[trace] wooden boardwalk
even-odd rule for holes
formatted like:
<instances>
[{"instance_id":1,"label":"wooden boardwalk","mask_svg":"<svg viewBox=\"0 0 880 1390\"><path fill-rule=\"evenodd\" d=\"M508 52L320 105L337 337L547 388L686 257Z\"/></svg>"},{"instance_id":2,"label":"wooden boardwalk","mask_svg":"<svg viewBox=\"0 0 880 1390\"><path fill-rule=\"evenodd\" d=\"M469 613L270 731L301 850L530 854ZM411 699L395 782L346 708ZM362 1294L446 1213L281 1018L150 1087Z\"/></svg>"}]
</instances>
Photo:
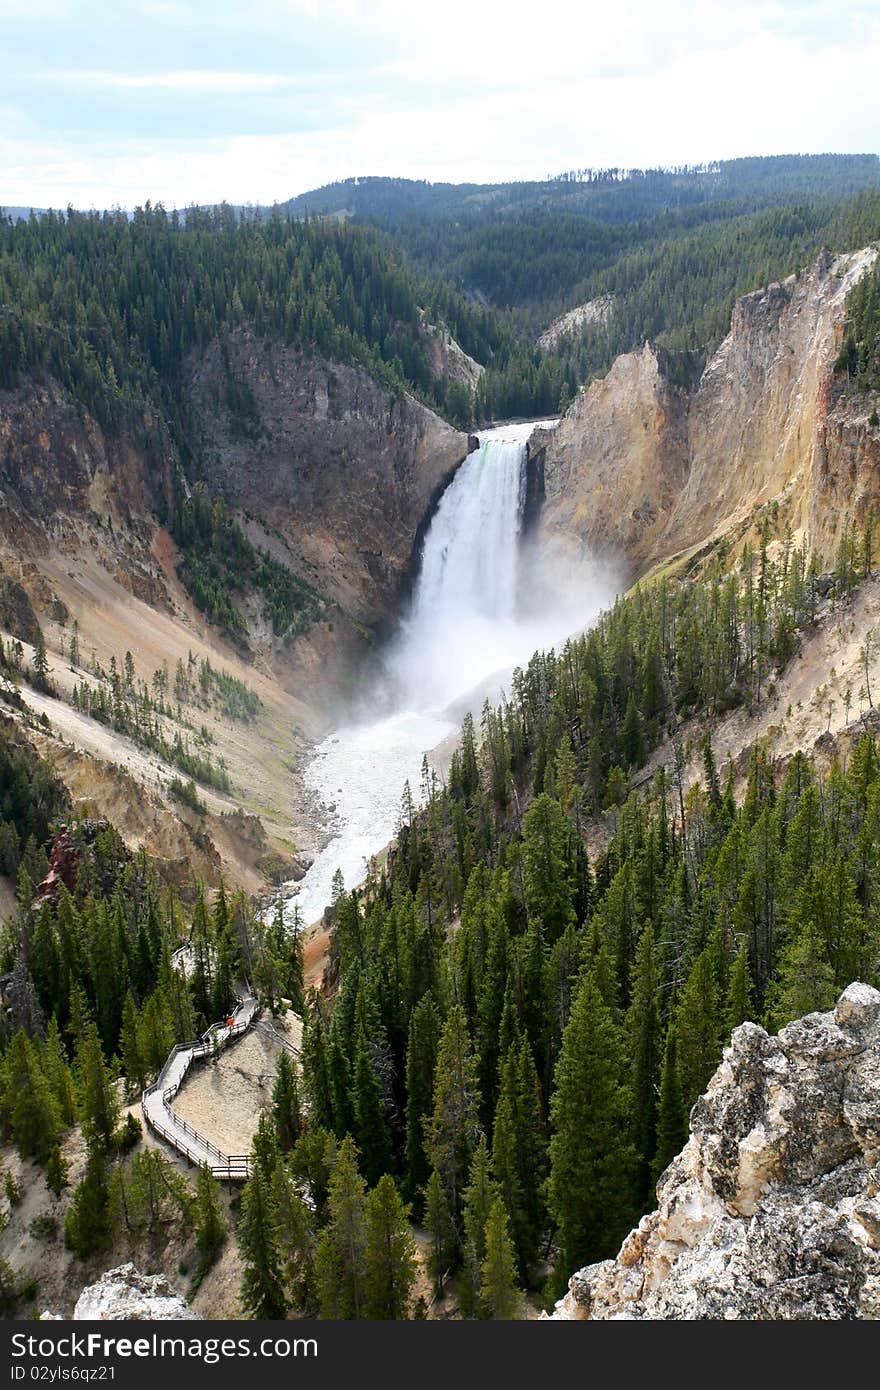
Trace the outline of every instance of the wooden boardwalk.
<instances>
[{"instance_id":1,"label":"wooden boardwalk","mask_svg":"<svg viewBox=\"0 0 880 1390\"><path fill-rule=\"evenodd\" d=\"M199 1039L174 1046L156 1081L143 1092L141 1102L143 1118L151 1130L196 1166L207 1162L216 1177L231 1181L242 1181L250 1176L250 1155L226 1155L178 1115L171 1104L194 1060L215 1056L233 1039L247 1031L259 1013L260 1007L257 999L246 985L233 1014L231 1026L228 1022L214 1024Z\"/></svg>"}]
</instances>

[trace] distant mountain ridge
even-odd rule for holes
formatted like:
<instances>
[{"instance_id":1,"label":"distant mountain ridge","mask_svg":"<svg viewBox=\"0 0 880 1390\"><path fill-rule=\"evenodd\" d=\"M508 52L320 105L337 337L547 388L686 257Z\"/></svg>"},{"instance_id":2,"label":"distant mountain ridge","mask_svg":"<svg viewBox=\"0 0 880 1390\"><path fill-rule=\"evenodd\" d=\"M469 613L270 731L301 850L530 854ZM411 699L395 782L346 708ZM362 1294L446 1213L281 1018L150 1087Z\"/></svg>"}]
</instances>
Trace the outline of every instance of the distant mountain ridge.
<instances>
[{"instance_id":1,"label":"distant mountain ridge","mask_svg":"<svg viewBox=\"0 0 880 1390\"><path fill-rule=\"evenodd\" d=\"M459 184L377 176L354 177L299 194L279 204L281 209L298 215L343 213L370 220L411 215L437 217L519 212L529 207L543 206L580 212L605 221L627 220L669 209L731 199L751 199L763 206L802 196L845 197L868 188L880 188L880 156L869 153L753 157L666 169L588 169L573 171L540 181L511 181Z\"/></svg>"}]
</instances>

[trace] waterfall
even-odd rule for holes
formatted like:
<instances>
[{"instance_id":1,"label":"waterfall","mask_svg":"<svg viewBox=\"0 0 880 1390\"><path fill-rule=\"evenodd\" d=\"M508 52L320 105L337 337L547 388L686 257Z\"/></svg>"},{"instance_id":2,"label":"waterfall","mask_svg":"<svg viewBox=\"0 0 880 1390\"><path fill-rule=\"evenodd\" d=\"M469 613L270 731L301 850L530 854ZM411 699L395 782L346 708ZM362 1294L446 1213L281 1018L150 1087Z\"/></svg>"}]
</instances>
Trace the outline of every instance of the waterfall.
<instances>
[{"instance_id":1,"label":"waterfall","mask_svg":"<svg viewBox=\"0 0 880 1390\"><path fill-rule=\"evenodd\" d=\"M415 623L444 619L447 615L463 616L476 614L495 619L508 619L515 616L519 537L526 486L526 441L489 437L482 440L477 451L465 460L442 498L425 540L421 571L416 591L412 619Z\"/></svg>"},{"instance_id":2,"label":"waterfall","mask_svg":"<svg viewBox=\"0 0 880 1390\"><path fill-rule=\"evenodd\" d=\"M305 774L306 781L332 814L332 835L292 897L307 922L314 922L330 900L333 874L340 869L348 889L364 879L368 858L390 841L397 825L404 780L417 798L423 757L453 735L465 709L479 710L483 698L497 699L513 668L588 624L614 593L612 581L575 557L559 563L533 551L522 531L526 483L526 443L536 422L481 433L479 448L464 461L440 501L424 541L420 570L410 608L387 658L385 678L377 689L364 691L364 711L360 721L338 729L320 744Z\"/></svg>"},{"instance_id":3,"label":"waterfall","mask_svg":"<svg viewBox=\"0 0 880 1390\"><path fill-rule=\"evenodd\" d=\"M519 616L520 538L526 489L527 438L534 424L489 432L481 436L479 448L464 461L441 499L426 536L412 605L392 661L401 698L410 709L438 708L507 662L510 640Z\"/></svg>"}]
</instances>

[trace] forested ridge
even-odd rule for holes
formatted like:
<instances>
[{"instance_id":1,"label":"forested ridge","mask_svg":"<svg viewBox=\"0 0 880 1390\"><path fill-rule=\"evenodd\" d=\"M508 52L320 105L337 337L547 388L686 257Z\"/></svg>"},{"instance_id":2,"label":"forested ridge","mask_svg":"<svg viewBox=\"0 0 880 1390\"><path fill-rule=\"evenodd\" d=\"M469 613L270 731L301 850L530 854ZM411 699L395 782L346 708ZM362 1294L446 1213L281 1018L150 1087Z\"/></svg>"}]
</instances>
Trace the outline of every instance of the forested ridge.
<instances>
[{"instance_id":1,"label":"forested ridge","mask_svg":"<svg viewBox=\"0 0 880 1390\"><path fill-rule=\"evenodd\" d=\"M369 223L381 228L419 270L444 277L464 295L495 309L514 332L514 342L498 360L489 360L473 406L476 421L553 413L593 376L603 376L617 356L650 340L658 346L665 373L678 384L691 385L728 329L735 297L801 270L826 246L834 252L855 249L880 237L880 191L876 156L813 156L739 160L676 170L580 170L543 183L476 186L424 185L403 180L359 179L317 190L283 205L304 212L351 212L356 224ZM532 343L537 333L565 310L609 293L614 299L609 319L573 334L555 350L543 353Z\"/></svg>"},{"instance_id":2,"label":"forested ridge","mask_svg":"<svg viewBox=\"0 0 880 1390\"><path fill-rule=\"evenodd\" d=\"M241 220L230 208L190 210L185 217L148 204L133 213L51 213L22 222L0 222L0 385L9 388L23 375L50 372L112 430L131 422L146 400L161 405L181 443L186 439L179 396L180 376L187 355L245 321L261 332L338 361L362 364L392 388L431 389L432 379L419 329L422 285L373 231L283 218ZM484 311L458 306L484 356L492 345L481 342Z\"/></svg>"},{"instance_id":3,"label":"forested ridge","mask_svg":"<svg viewBox=\"0 0 880 1390\"><path fill-rule=\"evenodd\" d=\"M836 251L856 248L880 236L880 177L875 156L816 156L737 161L674 171L582 170L539 185L456 186L365 179L316 191L269 211L223 207L172 212L147 204L133 213L54 213L0 224L0 386L10 386L24 374L52 373L111 430L141 422L145 400L158 407L185 454L187 437L180 393L181 372L188 355L241 324L332 360L361 364L393 390L411 389L462 427L509 415L536 416L556 411L591 376L604 374L617 354L653 339L673 380L690 383L727 330L735 296L801 269L825 245ZM489 369L472 401L460 384L431 376L421 317L445 325L466 351ZM549 354L534 347L534 335L562 311L607 293L615 306L607 322L589 327ZM245 384L229 376L228 405L243 430L258 428ZM320 216L346 207L356 220L339 223Z\"/></svg>"},{"instance_id":4,"label":"forested ridge","mask_svg":"<svg viewBox=\"0 0 880 1390\"><path fill-rule=\"evenodd\" d=\"M401 218L408 216L481 220L499 211L510 213L530 207L551 207L589 214L601 222L622 223L717 202L746 201L755 208L805 195L840 199L880 184L880 158L875 154L824 154L745 157L702 164L643 169L618 167L574 169L537 181L522 180L495 184L454 184L388 177L355 177L303 193L280 206L300 215L346 214L372 220Z\"/></svg>"}]
</instances>

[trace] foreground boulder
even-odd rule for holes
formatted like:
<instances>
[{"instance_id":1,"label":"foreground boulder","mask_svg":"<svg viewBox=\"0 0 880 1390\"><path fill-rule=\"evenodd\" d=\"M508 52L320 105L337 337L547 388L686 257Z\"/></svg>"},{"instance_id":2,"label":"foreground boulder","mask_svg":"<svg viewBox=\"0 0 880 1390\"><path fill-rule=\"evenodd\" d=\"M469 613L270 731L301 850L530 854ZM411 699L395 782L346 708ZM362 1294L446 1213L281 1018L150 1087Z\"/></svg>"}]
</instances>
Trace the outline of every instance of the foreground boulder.
<instances>
[{"instance_id":1,"label":"foreground boulder","mask_svg":"<svg viewBox=\"0 0 880 1390\"><path fill-rule=\"evenodd\" d=\"M567 1319L867 1319L880 1318L880 992L856 982L845 990L832 1013L813 1013L788 1025L774 1038L752 1022L737 1027L707 1090L692 1109L689 1141L657 1183L658 1210L646 1215L624 1242L616 1259L591 1265L576 1273L552 1316Z\"/></svg>"},{"instance_id":2,"label":"foreground boulder","mask_svg":"<svg viewBox=\"0 0 880 1390\"><path fill-rule=\"evenodd\" d=\"M163 1275L143 1275L129 1262L104 1273L97 1282L84 1288L77 1302L72 1316L74 1320L195 1320L200 1318L172 1288ZM43 1320L57 1320L54 1314L43 1314Z\"/></svg>"}]
</instances>

